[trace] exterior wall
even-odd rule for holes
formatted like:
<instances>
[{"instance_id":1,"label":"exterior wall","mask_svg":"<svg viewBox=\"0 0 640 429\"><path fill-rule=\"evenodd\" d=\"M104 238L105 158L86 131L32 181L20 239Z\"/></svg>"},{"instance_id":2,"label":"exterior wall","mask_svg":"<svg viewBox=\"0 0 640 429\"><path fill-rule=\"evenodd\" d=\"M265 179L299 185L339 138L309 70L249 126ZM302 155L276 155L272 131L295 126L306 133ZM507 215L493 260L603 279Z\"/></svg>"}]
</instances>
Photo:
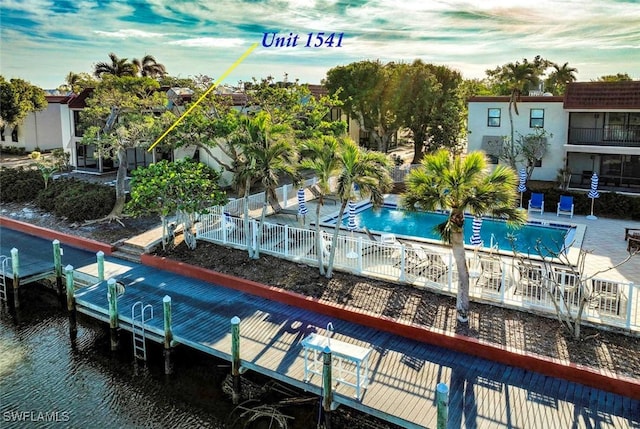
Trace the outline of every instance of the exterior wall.
<instances>
[{"instance_id":1,"label":"exterior wall","mask_svg":"<svg viewBox=\"0 0 640 429\"><path fill-rule=\"evenodd\" d=\"M64 138L66 132L68 135L68 129L61 119L67 114L68 110L66 105L49 101L47 108L41 111L30 113L18 127L18 142L11 141L11 131L5 132L5 138L4 145L11 146L24 147L26 152L32 152L38 148L43 151L50 150L63 147Z\"/></svg>"},{"instance_id":2,"label":"exterior wall","mask_svg":"<svg viewBox=\"0 0 640 429\"><path fill-rule=\"evenodd\" d=\"M551 181L556 179L558 169L564 167L565 150L564 146L567 140L568 120L568 114L563 108L562 99L557 97L547 100L543 97L531 97L533 101L528 101L526 96L518 104L519 115L513 114L514 126L514 132L516 139L519 133L523 135L534 133L535 129L530 127L530 109L544 109L544 129L553 136L548 138L549 146L546 154L542 161L542 166L534 168L532 180L540 180ZM485 97L486 100L476 101L472 100L469 102L468 125L469 130L467 151L483 150L482 144L484 136L510 136L509 105L507 97ZM489 108L499 108L501 113L499 127L488 127L488 112Z\"/></svg>"}]
</instances>

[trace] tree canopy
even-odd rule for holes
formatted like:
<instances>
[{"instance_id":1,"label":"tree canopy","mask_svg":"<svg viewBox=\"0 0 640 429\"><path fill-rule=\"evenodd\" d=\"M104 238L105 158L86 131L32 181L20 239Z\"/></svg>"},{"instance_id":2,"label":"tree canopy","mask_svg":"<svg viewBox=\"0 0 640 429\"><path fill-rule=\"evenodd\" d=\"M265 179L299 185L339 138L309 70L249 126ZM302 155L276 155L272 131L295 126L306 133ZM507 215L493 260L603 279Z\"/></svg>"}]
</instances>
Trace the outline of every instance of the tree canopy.
<instances>
[{"instance_id":1,"label":"tree canopy","mask_svg":"<svg viewBox=\"0 0 640 429\"><path fill-rule=\"evenodd\" d=\"M184 159L173 162L165 160L152 164L144 168L138 168L132 172L131 189L131 198L126 207L127 212L136 215L143 215L156 214L160 216L165 230L163 237L163 246L166 242L167 234L166 229L167 217L176 213L184 226L185 241L190 248L195 248L196 241L192 236L192 228L195 215L205 213L209 207L225 204L227 200L226 195L218 188L219 173L207 166L189 159Z\"/></svg>"},{"instance_id":2,"label":"tree canopy","mask_svg":"<svg viewBox=\"0 0 640 429\"><path fill-rule=\"evenodd\" d=\"M130 76L147 77L157 79L164 77L167 73L164 65L157 62L154 56L146 54L140 59L134 59L130 61L126 58L120 58L114 53L109 53L110 62L99 62L94 65L94 77L101 78L105 75L112 75L118 77Z\"/></svg>"},{"instance_id":3,"label":"tree canopy","mask_svg":"<svg viewBox=\"0 0 640 429\"><path fill-rule=\"evenodd\" d=\"M0 127L20 125L29 113L46 109L47 103L43 90L22 79L11 79L8 81L2 76L0 76Z\"/></svg>"},{"instance_id":4,"label":"tree canopy","mask_svg":"<svg viewBox=\"0 0 640 429\"><path fill-rule=\"evenodd\" d=\"M380 151L386 154L391 136L400 128L401 124L398 112L400 98L398 88L399 81L398 68L394 63L383 64L379 61L366 60L336 67L329 70L324 83L330 93L336 95L344 104L344 108L349 115L357 120L362 130L368 132L373 144Z\"/></svg>"},{"instance_id":5,"label":"tree canopy","mask_svg":"<svg viewBox=\"0 0 640 429\"><path fill-rule=\"evenodd\" d=\"M400 128L405 127L412 131L415 145L414 162L418 162L425 150L428 152L440 147L454 147L458 144L463 124L461 113L464 109L459 90L462 79L459 73L447 67L423 63L418 60L411 64L397 63L383 64L379 61L363 61L333 68L328 71L325 85L331 94L337 96L344 104L344 109L349 115L357 120L362 130L367 131L377 150L386 153L391 138Z\"/></svg>"},{"instance_id":6,"label":"tree canopy","mask_svg":"<svg viewBox=\"0 0 640 429\"><path fill-rule=\"evenodd\" d=\"M117 160L118 164L116 183L116 203L108 219L119 219L124 209L125 197L125 180L128 165L127 150L136 147L147 148L159 133L159 120L151 112L164 110L167 103L166 94L160 91L158 82L150 78L141 78L128 76L120 77L105 75L87 100L87 108L83 110L82 120L87 127L82 139L82 144L94 144L100 156Z\"/></svg>"},{"instance_id":7,"label":"tree canopy","mask_svg":"<svg viewBox=\"0 0 640 429\"><path fill-rule=\"evenodd\" d=\"M414 157L412 164L419 163L424 153L430 153L440 148L454 148L459 144L465 118L462 115L464 111L460 90L462 79L460 73L445 66L430 65L417 60L410 65L406 64L400 65L400 78L398 115L404 126L412 131L414 143Z\"/></svg>"}]
</instances>

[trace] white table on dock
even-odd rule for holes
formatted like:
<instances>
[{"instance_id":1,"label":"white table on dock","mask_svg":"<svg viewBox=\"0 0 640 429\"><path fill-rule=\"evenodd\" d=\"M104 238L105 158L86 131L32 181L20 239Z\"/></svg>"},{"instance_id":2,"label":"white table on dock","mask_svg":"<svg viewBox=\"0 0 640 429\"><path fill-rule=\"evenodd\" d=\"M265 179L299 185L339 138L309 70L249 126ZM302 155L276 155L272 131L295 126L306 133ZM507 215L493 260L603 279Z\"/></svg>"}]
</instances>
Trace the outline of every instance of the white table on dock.
<instances>
[{"instance_id":1,"label":"white table on dock","mask_svg":"<svg viewBox=\"0 0 640 429\"><path fill-rule=\"evenodd\" d=\"M349 386L354 387L356 392L355 397L360 401L362 394L362 390L367 387L369 380L369 357L374 349L361 347L314 333L312 333L301 341L304 351L304 381L308 382L312 374L316 374L322 376L323 358L322 359L324 349L328 346L332 354L332 369L337 370L337 375L334 370L335 380ZM351 381L346 377L353 376L356 381ZM345 364L354 368L345 368Z\"/></svg>"}]
</instances>

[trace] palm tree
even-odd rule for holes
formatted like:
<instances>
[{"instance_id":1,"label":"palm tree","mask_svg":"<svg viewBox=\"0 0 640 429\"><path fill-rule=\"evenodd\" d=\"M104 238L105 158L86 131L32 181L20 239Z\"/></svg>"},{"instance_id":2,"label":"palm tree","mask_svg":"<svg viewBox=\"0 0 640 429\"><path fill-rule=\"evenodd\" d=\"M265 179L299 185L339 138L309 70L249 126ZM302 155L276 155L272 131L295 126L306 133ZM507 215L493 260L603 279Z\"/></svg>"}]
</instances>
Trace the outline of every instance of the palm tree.
<instances>
[{"instance_id":1,"label":"palm tree","mask_svg":"<svg viewBox=\"0 0 640 429\"><path fill-rule=\"evenodd\" d=\"M576 74L578 70L572 67L569 67L566 61L561 67L557 64L553 64L553 68L547 80L547 87L556 95L563 95L567 84L577 80Z\"/></svg>"},{"instance_id":2,"label":"palm tree","mask_svg":"<svg viewBox=\"0 0 640 429\"><path fill-rule=\"evenodd\" d=\"M166 69L164 65L160 63L158 63L152 55L145 55L141 60L137 59L133 59L132 63L135 67L137 72L142 77L160 78L166 75Z\"/></svg>"},{"instance_id":3,"label":"palm tree","mask_svg":"<svg viewBox=\"0 0 640 429\"><path fill-rule=\"evenodd\" d=\"M132 63L127 62L127 58L118 58L114 53L110 53L109 56L111 63L105 62L100 62L95 65L94 71L94 75L99 78L106 74L110 74L118 77L129 76L136 76L136 66Z\"/></svg>"},{"instance_id":4,"label":"palm tree","mask_svg":"<svg viewBox=\"0 0 640 429\"><path fill-rule=\"evenodd\" d=\"M252 256L256 260L259 256L259 244L261 239L268 203L278 199L275 191L281 176L288 176L293 179L294 183L298 183L297 172L295 165L298 155L292 143L292 133L289 126L282 124L273 124L270 116L266 111L261 111L253 117L248 117L244 119L242 139L243 139L243 152L247 160L247 167L244 171L246 181L245 196L247 196L251 181L260 181L264 189L265 194L258 235L258 246ZM245 219L248 219L247 204L245 204Z\"/></svg>"},{"instance_id":5,"label":"palm tree","mask_svg":"<svg viewBox=\"0 0 640 429\"><path fill-rule=\"evenodd\" d=\"M302 145L301 151L303 158L301 162L301 167L312 170L315 174L318 180L317 184L320 190L320 194L316 207L316 220L320 219L321 208L324 204L324 196L330 193L329 179L338 173L340 166L338 155L340 148L340 142L333 136L321 136L320 138L307 141ZM321 249L322 245L320 225L318 220L315 225L316 233L316 249ZM323 256L321 251L317 251L318 262L321 275L325 275Z\"/></svg>"},{"instance_id":6,"label":"palm tree","mask_svg":"<svg viewBox=\"0 0 640 429\"><path fill-rule=\"evenodd\" d=\"M501 218L512 224L521 224L525 218L524 212L516 208L517 196L516 190L517 175L511 168L501 165L497 166L492 172L487 169L487 162L482 152L472 152L465 157L451 156L446 150L440 150L434 154L426 156L419 167L410 172L406 180L407 191L402 195L401 204L408 210L429 210L442 209L450 211L446 221L436 227L438 233L451 248L458 272L457 316L459 321L464 323L468 322L469 298L469 277L464 246L463 228L465 220L465 213L469 212L475 216L490 215Z\"/></svg>"},{"instance_id":7,"label":"palm tree","mask_svg":"<svg viewBox=\"0 0 640 429\"><path fill-rule=\"evenodd\" d=\"M517 168L516 163L515 142L513 116L513 111L519 116L517 104L523 91L530 85L533 85L537 79L534 67L526 60L522 63L518 62L505 64L503 68L503 78L511 91L508 108L510 124L510 144L511 150L509 154L509 161L510 165L513 169Z\"/></svg>"},{"instance_id":8,"label":"palm tree","mask_svg":"<svg viewBox=\"0 0 640 429\"><path fill-rule=\"evenodd\" d=\"M356 193L353 187L358 186L361 199L369 197L374 207L380 207L383 202L384 194L390 190L393 183L389 172L390 162L384 153L362 149L352 140L344 138L338 155L339 173L337 177L337 188L336 193L341 200L341 204L332 240L327 270L325 276L331 279L338 235L345 209L349 201L355 197Z\"/></svg>"}]
</instances>

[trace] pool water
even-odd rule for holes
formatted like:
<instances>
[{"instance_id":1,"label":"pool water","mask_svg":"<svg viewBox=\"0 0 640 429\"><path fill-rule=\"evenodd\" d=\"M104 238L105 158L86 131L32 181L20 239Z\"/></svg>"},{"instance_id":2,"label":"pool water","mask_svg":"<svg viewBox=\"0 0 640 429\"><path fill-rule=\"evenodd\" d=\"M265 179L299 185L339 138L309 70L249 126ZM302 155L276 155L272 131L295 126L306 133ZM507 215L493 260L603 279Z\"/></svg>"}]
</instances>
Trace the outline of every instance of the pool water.
<instances>
[{"instance_id":1,"label":"pool water","mask_svg":"<svg viewBox=\"0 0 640 429\"><path fill-rule=\"evenodd\" d=\"M510 252L514 250L518 252L532 255L555 256L569 246L575 231L574 227L558 225L544 225L529 223L519 227L510 227L503 221L484 218L480 233L485 249L495 245L499 250ZM356 214L356 225L360 228L366 227L370 230L393 233L397 235L417 237L433 240L441 241L440 236L434 231L435 226L446 220L447 214L420 211L412 212L401 210L394 207L384 206L377 210L366 206ZM469 245L472 234L472 217L467 215L464 226L464 243ZM347 225L347 216L343 220L343 225Z\"/></svg>"}]
</instances>

